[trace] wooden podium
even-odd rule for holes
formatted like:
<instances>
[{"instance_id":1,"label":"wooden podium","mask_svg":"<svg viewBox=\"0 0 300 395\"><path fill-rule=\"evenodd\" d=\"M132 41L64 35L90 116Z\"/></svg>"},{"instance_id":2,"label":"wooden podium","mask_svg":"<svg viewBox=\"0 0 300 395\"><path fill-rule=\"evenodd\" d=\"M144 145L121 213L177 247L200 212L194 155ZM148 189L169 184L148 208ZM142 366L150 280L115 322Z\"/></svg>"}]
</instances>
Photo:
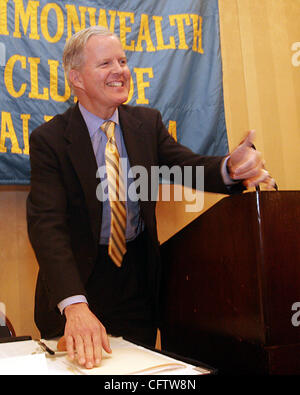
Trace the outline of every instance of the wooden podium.
<instances>
[{"instance_id":1,"label":"wooden podium","mask_svg":"<svg viewBox=\"0 0 300 395\"><path fill-rule=\"evenodd\" d=\"M293 303L300 302L300 191L262 192L256 191L224 198L166 242L161 247L163 268L161 341L162 349L202 361L218 369L220 374L300 374L300 313L297 321L297 310L292 310Z\"/></svg>"}]
</instances>

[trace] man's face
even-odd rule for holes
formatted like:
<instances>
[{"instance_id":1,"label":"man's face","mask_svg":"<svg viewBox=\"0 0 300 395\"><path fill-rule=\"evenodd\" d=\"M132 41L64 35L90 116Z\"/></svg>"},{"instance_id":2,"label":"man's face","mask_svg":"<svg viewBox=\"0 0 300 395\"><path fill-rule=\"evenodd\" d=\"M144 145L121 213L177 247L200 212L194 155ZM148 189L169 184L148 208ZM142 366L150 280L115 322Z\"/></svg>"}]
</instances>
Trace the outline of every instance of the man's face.
<instances>
[{"instance_id":1,"label":"man's face","mask_svg":"<svg viewBox=\"0 0 300 395\"><path fill-rule=\"evenodd\" d=\"M83 65L79 71L80 89L84 91L84 96L88 103L81 104L88 104L89 109L95 109L94 113L110 116L117 106L123 103L127 100L130 87L130 71L127 64L127 59L120 42L115 36L92 36L87 43L84 52L84 61Z\"/></svg>"}]
</instances>

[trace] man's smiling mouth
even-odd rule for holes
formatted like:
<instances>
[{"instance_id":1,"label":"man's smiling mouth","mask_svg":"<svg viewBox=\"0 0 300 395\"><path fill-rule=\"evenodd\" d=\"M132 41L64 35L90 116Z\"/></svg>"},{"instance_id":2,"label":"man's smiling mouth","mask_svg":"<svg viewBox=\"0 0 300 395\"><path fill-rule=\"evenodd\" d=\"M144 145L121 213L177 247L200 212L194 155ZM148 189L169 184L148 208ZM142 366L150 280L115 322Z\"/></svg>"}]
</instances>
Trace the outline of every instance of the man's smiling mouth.
<instances>
[{"instance_id":1,"label":"man's smiling mouth","mask_svg":"<svg viewBox=\"0 0 300 395\"><path fill-rule=\"evenodd\" d=\"M110 87L120 87L124 86L124 83L120 81L111 81L113 82L109 82L106 84Z\"/></svg>"}]
</instances>

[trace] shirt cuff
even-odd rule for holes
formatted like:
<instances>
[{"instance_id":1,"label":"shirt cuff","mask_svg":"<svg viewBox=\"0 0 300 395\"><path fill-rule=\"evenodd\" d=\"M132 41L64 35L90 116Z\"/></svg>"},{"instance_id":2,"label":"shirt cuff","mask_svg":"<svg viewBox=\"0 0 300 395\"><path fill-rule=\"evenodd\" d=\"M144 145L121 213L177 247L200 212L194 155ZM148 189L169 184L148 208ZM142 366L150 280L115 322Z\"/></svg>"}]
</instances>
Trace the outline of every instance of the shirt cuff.
<instances>
[{"instance_id":1,"label":"shirt cuff","mask_svg":"<svg viewBox=\"0 0 300 395\"><path fill-rule=\"evenodd\" d=\"M69 297L62 300L57 306L62 314L63 314L65 308L70 305L72 304L79 303L84 303L88 304L86 297L83 295L76 295Z\"/></svg>"},{"instance_id":2,"label":"shirt cuff","mask_svg":"<svg viewBox=\"0 0 300 395\"><path fill-rule=\"evenodd\" d=\"M240 180L233 180L230 176L227 167L227 163L230 157L229 154L223 161L221 165L221 174L225 185L230 186L240 182Z\"/></svg>"}]
</instances>

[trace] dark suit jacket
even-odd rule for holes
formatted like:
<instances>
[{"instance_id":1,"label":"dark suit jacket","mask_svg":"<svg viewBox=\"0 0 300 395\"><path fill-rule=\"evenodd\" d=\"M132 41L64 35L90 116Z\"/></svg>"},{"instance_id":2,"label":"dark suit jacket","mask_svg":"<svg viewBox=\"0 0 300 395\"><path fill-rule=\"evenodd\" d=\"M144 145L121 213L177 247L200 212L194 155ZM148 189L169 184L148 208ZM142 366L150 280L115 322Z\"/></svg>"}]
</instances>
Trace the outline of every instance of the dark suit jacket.
<instances>
[{"instance_id":1,"label":"dark suit jacket","mask_svg":"<svg viewBox=\"0 0 300 395\"><path fill-rule=\"evenodd\" d=\"M101 226L102 204L96 197L96 190L99 180L96 176L97 165L87 128L77 104L64 113L56 116L50 121L35 129L30 136L31 186L27 202L27 216L29 236L40 267L37 283L36 294L35 321L43 337L52 337L63 333L65 320L57 308L57 304L66 297L78 294L86 295L85 285L92 271L96 258ZM125 143L131 166L139 165L145 167L150 175L151 166L172 165L205 165L205 190L212 192L228 193L220 174L220 163L224 157L204 157L194 154L187 148L175 142L164 126L159 112L149 108L125 106L120 106L119 115ZM159 252L159 244L157 235L155 211L156 201L140 201L140 211L148 237L148 250L149 258L148 279L155 299L158 295L160 271ZM151 182L149 177L149 192Z\"/></svg>"}]
</instances>

